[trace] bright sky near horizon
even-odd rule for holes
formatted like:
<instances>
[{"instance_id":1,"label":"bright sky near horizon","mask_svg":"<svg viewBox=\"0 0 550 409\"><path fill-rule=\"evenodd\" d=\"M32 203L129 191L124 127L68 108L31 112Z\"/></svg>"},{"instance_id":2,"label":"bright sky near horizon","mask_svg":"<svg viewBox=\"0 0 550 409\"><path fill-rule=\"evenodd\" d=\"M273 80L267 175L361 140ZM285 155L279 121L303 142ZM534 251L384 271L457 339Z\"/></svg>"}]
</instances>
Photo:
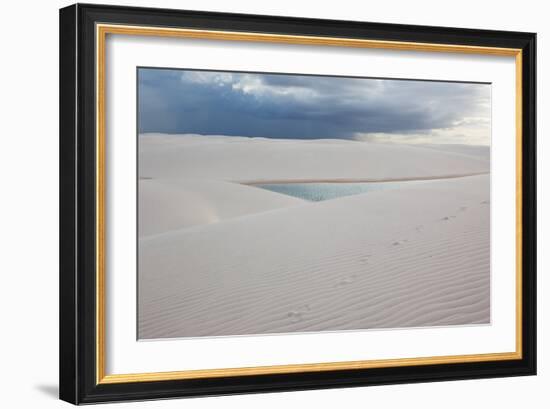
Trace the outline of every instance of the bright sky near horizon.
<instances>
[{"instance_id":1,"label":"bright sky near horizon","mask_svg":"<svg viewBox=\"0 0 550 409\"><path fill-rule=\"evenodd\" d=\"M139 108L138 112L139 132L241 136L292 139L351 139L403 143L445 143L479 145L489 145L491 132L491 84L359 78L282 74L268 74L170 69L139 68L138 75Z\"/></svg>"}]
</instances>

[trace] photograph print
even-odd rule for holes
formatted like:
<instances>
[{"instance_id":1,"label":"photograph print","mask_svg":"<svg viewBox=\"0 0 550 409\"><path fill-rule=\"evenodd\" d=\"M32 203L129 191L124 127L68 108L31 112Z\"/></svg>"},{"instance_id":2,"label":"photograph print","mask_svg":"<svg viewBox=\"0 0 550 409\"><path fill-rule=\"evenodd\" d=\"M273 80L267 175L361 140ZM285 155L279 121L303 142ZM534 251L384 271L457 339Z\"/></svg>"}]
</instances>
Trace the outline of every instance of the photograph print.
<instances>
[{"instance_id":1,"label":"photograph print","mask_svg":"<svg viewBox=\"0 0 550 409\"><path fill-rule=\"evenodd\" d=\"M491 324L490 273L490 186L491 84L476 83L310 75L283 73L262 73L139 67L137 71L138 209L138 340L156 339L304 333L311 332L484 325Z\"/></svg>"}]
</instances>

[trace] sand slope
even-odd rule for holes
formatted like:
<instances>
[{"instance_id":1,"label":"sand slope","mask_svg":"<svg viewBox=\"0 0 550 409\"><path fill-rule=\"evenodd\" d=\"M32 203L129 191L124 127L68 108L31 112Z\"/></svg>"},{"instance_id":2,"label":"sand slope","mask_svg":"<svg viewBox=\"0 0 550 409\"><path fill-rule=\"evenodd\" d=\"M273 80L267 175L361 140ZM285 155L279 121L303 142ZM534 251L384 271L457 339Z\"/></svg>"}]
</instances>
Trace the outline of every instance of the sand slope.
<instances>
[{"instance_id":1,"label":"sand slope","mask_svg":"<svg viewBox=\"0 0 550 409\"><path fill-rule=\"evenodd\" d=\"M183 135L143 134L139 136L139 177L159 179L184 177L188 178L243 182L308 180L391 180L478 174L490 171L487 158L455 152L459 147L444 150L412 145L385 144L343 140L285 140L256 138Z\"/></svg>"},{"instance_id":2,"label":"sand slope","mask_svg":"<svg viewBox=\"0 0 550 409\"><path fill-rule=\"evenodd\" d=\"M489 260L489 175L482 175L439 181L397 190L375 192L304 205L283 204L280 208L247 215L236 215L216 223L173 230L141 238L139 242L139 338L150 338L247 334L483 323L489 322L490 287ZM190 172L207 158L193 155L202 152L216 157L201 169L218 177L244 179L260 173L263 177L340 175L397 176L414 171L418 175L427 175L429 171L454 172L487 169L488 162L457 155L452 159L432 149L419 149L418 157L403 156L403 162L392 160L392 166L381 166L392 155L383 148L353 148L362 152L347 164L338 157L338 143L319 143L311 160L299 164L290 147L283 156L284 144L264 152L261 160L278 165L249 168L258 158L250 157L242 167L235 158L241 147L226 153L217 143L194 150L191 143L179 151L181 140L176 139L172 148L166 148L176 137L168 137L160 144L146 148L140 159L140 174L158 178L167 177L172 164L178 172ZM315 164L327 161L330 172ZM155 162L159 157L173 158L180 159Z\"/></svg>"},{"instance_id":3,"label":"sand slope","mask_svg":"<svg viewBox=\"0 0 550 409\"><path fill-rule=\"evenodd\" d=\"M191 226L214 223L221 220L248 214L263 212L278 208L303 204L303 200L269 191L239 184L210 180L192 180L182 178L178 179L143 179L139 181L139 201L138 222L139 238Z\"/></svg>"},{"instance_id":4,"label":"sand slope","mask_svg":"<svg viewBox=\"0 0 550 409\"><path fill-rule=\"evenodd\" d=\"M438 151L443 151L466 156L477 158L481 160L490 161L490 146L461 145L457 144L445 144L441 145L429 144L421 144L417 146L420 147L434 149Z\"/></svg>"}]
</instances>

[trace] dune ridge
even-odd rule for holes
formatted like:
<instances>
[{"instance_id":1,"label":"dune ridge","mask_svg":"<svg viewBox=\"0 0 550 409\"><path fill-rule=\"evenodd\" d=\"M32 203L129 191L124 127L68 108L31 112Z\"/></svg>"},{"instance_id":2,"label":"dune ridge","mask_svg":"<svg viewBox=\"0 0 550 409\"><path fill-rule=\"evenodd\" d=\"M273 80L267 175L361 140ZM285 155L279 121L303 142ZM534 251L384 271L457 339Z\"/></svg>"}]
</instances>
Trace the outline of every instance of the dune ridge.
<instances>
[{"instance_id":1,"label":"dune ridge","mask_svg":"<svg viewBox=\"0 0 550 409\"><path fill-rule=\"evenodd\" d=\"M191 179L220 180L242 183L252 181L343 180L364 180L373 181L446 177L454 175L467 175L490 172L489 162L486 158L466 155L456 146L443 149L413 145L386 144L348 140L298 140L188 135L143 134L139 135L139 177L161 179L187 178Z\"/></svg>"},{"instance_id":2,"label":"dune ridge","mask_svg":"<svg viewBox=\"0 0 550 409\"><path fill-rule=\"evenodd\" d=\"M299 205L305 203L301 199L269 191L230 182L210 180L197 180L181 178L177 179L144 179L139 181L138 194L138 234L140 238L172 230L199 225L214 223L219 221L244 215L262 212L283 207Z\"/></svg>"},{"instance_id":3,"label":"dune ridge","mask_svg":"<svg viewBox=\"0 0 550 409\"><path fill-rule=\"evenodd\" d=\"M417 177L406 177L392 178L388 177L379 179L367 178L353 178L341 179L334 178L328 179L314 179L270 180L263 180L239 181L239 184L255 186L253 185L270 184L296 184L319 183L367 183L390 182L419 181L426 180L424 181L459 178L469 176L474 176L488 174L485 170L481 172L475 172L459 174L444 175Z\"/></svg>"}]
</instances>

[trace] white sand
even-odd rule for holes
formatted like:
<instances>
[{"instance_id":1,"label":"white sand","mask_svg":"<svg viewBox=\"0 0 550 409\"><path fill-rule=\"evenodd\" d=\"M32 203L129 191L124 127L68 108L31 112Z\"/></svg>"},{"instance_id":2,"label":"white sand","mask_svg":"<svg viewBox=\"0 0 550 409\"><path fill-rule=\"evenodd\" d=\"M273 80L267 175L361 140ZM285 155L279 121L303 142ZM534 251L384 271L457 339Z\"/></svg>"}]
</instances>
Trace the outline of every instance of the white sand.
<instances>
[{"instance_id":1,"label":"white sand","mask_svg":"<svg viewBox=\"0 0 550 409\"><path fill-rule=\"evenodd\" d=\"M181 180L141 180L139 184L139 236L142 237L191 226L214 223L221 220L243 215L256 213L282 207L297 205L305 202L300 199L262 189L253 188L243 185L221 181L203 180L190 180L182 178Z\"/></svg>"},{"instance_id":2,"label":"white sand","mask_svg":"<svg viewBox=\"0 0 550 409\"><path fill-rule=\"evenodd\" d=\"M427 148L468 156L484 160L489 162L490 156L490 146L459 145L455 144L445 144L441 145L427 144L422 144L417 146Z\"/></svg>"},{"instance_id":3,"label":"white sand","mask_svg":"<svg viewBox=\"0 0 550 409\"><path fill-rule=\"evenodd\" d=\"M413 179L489 172L489 163L486 159L414 145L384 144L342 140L283 140L256 138L145 134L140 136L139 172L141 177L159 179L188 178L222 180L241 182L311 180L323 180L368 181Z\"/></svg>"},{"instance_id":4,"label":"white sand","mask_svg":"<svg viewBox=\"0 0 550 409\"><path fill-rule=\"evenodd\" d=\"M489 175L455 178L408 186L401 189L373 192L314 203L227 181L242 181L302 179L390 179L463 175L488 171L488 161L474 156L429 148L340 141L284 141L186 136L141 136L140 175L149 179L140 180L139 301L139 338L150 338L227 335L488 323L490 315L489 258Z\"/></svg>"}]
</instances>

